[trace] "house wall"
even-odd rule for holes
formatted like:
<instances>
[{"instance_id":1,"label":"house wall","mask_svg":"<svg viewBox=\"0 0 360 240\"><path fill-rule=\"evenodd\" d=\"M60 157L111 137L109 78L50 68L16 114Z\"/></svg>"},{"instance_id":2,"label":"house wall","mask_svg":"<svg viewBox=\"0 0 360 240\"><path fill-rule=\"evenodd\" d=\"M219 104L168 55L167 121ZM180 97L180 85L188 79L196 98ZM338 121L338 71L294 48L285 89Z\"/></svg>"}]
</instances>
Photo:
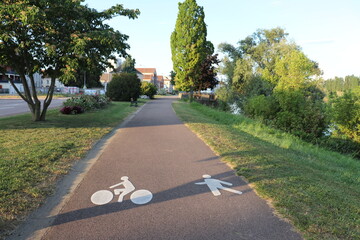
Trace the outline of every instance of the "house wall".
<instances>
[{"instance_id":1,"label":"house wall","mask_svg":"<svg viewBox=\"0 0 360 240\"><path fill-rule=\"evenodd\" d=\"M16 86L21 85L22 85L21 82L22 82L19 75L13 70L9 67L6 67L6 76L2 76L4 75L1 73L0 74L0 81L1 89L4 90L6 89L9 90L11 86L10 82L6 79L8 78L13 79L15 83Z\"/></svg>"},{"instance_id":2,"label":"house wall","mask_svg":"<svg viewBox=\"0 0 360 240\"><path fill-rule=\"evenodd\" d=\"M166 91L171 92L173 91L173 86L171 85L171 81L166 79L164 81L164 89L165 87Z\"/></svg>"},{"instance_id":3,"label":"house wall","mask_svg":"<svg viewBox=\"0 0 360 240\"><path fill-rule=\"evenodd\" d=\"M15 84L20 91L22 92L24 91L23 88L22 82L19 75L13 70L11 68L7 68L6 76L11 79L13 79ZM1 74L0 75L0 81L1 89L9 89L9 93L12 94L16 93L10 82ZM42 81L41 76L39 73L35 73L33 76L35 83L35 87L37 88L41 88L42 86ZM28 76L26 76L26 80L30 85L30 77Z\"/></svg>"},{"instance_id":4,"label":"house wall","mask_svg":"<svg viewBox=\"0 0 360 240\"><path fill-rule=\"evenodd\" d=\"M42 86L43 88L47 88L50 87L51 82L51 78L47 77L43 78L42 79ZM57 79L55 81L55 88L62 88L66 86Z\"/></svg>"},{"instance_id":5,"label":"house wall","mask_svg":"<svg viewBox=\"0 0 360 240\"><path fill-rule=\"evenodd\" d=\"M136 68L137 71L141 73L142 73L143 76L142 81L144 81L152 83L156 85L157 85L157 76L156 69L154 68Z\"/></svg>"}]
</instances>

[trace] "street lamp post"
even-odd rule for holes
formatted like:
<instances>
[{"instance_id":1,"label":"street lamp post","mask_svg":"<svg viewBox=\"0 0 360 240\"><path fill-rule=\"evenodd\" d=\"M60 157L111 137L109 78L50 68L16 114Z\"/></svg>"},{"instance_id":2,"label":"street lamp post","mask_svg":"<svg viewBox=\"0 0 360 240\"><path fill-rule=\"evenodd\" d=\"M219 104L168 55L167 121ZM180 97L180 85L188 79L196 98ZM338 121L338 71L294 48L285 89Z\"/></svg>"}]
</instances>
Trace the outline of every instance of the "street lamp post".
<instances>
[{"instance_id":1,"label":"street lamp post","mask_svg":"<svg viewBox=\"0 0 360 240\"><path fill-rule=\"evenodd\" d=\"M110 78L111 76L109 71L108 73L108 79L105 83L105 92L107 92L107 86L111 79Z\"/></svg>"},{"instance_id":2,"label":"street lamp post","mask_svg":"<svg viewBox=\"0 0 360 240\"><path fill-rule=\"evenodd\" d=\"M86 84L86 71L84 71L84 85L83 89L87 89Z\"/></svg>"}]
</instances>

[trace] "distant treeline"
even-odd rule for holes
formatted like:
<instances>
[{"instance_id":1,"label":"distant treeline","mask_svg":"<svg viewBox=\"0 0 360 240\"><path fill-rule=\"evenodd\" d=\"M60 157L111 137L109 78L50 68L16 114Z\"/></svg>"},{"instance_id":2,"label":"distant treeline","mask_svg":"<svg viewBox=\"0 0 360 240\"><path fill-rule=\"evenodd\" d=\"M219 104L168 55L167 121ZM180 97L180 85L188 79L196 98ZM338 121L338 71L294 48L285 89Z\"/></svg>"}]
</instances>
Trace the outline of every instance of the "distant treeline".
<instances>
[{"instance_id":1,"label":"distant treeline","mask_svg":"<svg viewBox=\"0 0 360 240\"><path fill-rule=\"evenodd\" d=\"M336 92L340 91L342 92L354 89L355 88L360 86L360 77L356 77L358 76L350 75L352 76L346 76L345 79L340 77L336 77L332 79L327 79L329 80L324 81L324 87L327 92Z\"/></svg>"}]
</instances>

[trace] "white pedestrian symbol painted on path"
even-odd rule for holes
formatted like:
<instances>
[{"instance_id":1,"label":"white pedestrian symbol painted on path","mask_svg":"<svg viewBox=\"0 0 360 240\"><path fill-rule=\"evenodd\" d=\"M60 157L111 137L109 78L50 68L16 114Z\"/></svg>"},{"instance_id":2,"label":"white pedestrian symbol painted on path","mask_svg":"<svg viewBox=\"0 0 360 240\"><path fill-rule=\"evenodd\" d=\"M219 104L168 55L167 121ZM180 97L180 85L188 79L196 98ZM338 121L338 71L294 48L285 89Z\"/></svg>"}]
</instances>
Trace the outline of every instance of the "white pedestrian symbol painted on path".
<instances>
[{"instance_id":1,"label":"white pedestrian symbol painted on path","mask_svg":"<svg viewBox=\"0 0 360 240\"><path fill-rule=\"evenodd\" d=\"M120 188L114 189L114 193L112 191L108 190L100 190L96 192L91 196L91 200L93 204L98 205L103 205L108 203L112 201L114 195L119 195L118 202L123 202L124 198L124 196L132 192L134 192L130 195L130 199L133 203L138 204L145 204L151 201L153 196L151 192L143 189L141 190L134 191L135 189L134 185L129 181L127 176L124 176L120 179L124 181L109 187L110 188L112 189L122 185L123 187L124 188Z\"/></svg>"},{"instance_id":2,"label":"white pedestrian symbol painted on path","mask_svg":"<svg viewBox=\"0 0 360 240\"><path fill-rule=\"evenodd\" d=\"M204 182L199 182L194 184L201 185L207 185L215 197L221 195L221 192L218 190L223 190L231 192L237 194L242 194L242 192L226 187L223 186L223 184L226 185L231 186L234 184L216 179L211 178L211 176L206 174L204 176L203 174Z\"/></svg>"}]
</instances>

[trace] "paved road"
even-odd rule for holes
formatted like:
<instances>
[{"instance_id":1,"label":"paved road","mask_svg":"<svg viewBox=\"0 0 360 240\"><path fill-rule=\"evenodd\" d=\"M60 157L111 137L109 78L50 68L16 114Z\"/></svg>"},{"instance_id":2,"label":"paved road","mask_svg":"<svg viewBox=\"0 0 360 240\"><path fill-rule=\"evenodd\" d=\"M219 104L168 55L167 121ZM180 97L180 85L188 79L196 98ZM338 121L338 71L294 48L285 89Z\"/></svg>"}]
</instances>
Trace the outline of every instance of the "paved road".
<instances>
[{"instance_id":1,"label":"paved road","mask_svg":"<svg viewBox=\"0 0 360 240\"><path fill-rule=\"evenodd\" d=\"M198 239L249 239L253 240L264 239L289 240L302 238L292 230L290 225L276 217L265 201L259 198L250 187L225 164L194 134L177 118L171 106L173 98L166 98L148 102L142 109L125 127L118 131L70 197L66 204L50 223L41 239L147 239ZM118 202L120 195L113 196L113 192L124 195L123 202ZM140 189L146 189L152 193L152 199L149 193ZM103 205L98 205L107 201L111 201ZM18 240L22 236L16 236Z\"/></svg>"},{"instance_id":2,"label":"paved road","mask_svg":"<svg viewBox=\"0 0 360 240\"><path fill-rule=\"evenodd\" d=\"M30 112L29 108L27 104L24 100L20 99L0 99L0 118L3 117L20 114L28 113ZM53 99L50 105L50 108L53 108L61 106L64 99Z\"/></svg>"}]
</instances>

